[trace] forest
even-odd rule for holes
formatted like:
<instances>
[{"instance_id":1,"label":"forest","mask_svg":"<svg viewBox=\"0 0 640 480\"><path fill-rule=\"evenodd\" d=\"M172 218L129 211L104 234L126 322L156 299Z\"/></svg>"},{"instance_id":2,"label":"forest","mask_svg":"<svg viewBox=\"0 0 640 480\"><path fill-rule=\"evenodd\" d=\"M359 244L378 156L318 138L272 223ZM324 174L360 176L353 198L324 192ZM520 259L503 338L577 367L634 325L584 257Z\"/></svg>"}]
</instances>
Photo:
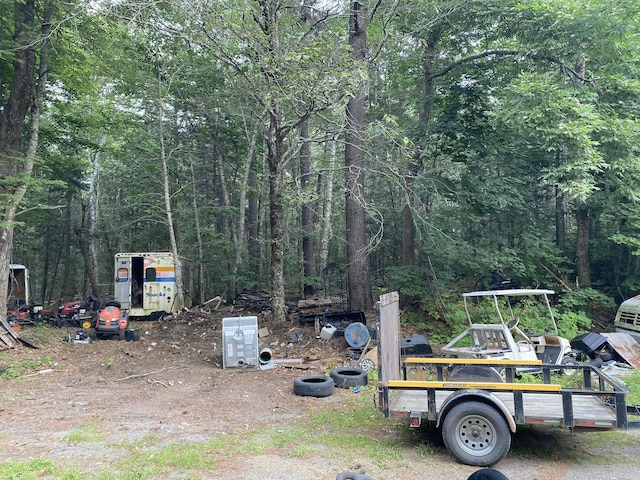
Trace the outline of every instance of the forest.
<instances>
[{"instance_id":1,"label":"forest","mask_svg":"<svg viewBox=\"0 0 640 480\"><path fill-rule=\"evenodd\" d=\"M113 291L115 253L171 251L190 266L184 283L193 304L221 295L231 300L242 291L269 291L274 318L285 319L287 303L314 294L344 291L350 309L369 310L379 294L397 289L406 307L442 320L463 291L488 288L492 272L501 272L522 287L554 288L566 310L591 316L640 292L640 3L635 0L298 0L3 0L0 7L0 261L0 313L6 312L8 265L15 262L30 267L33 299L46 305L94 294L103 299Z\"/></svg>"}]
</instances>

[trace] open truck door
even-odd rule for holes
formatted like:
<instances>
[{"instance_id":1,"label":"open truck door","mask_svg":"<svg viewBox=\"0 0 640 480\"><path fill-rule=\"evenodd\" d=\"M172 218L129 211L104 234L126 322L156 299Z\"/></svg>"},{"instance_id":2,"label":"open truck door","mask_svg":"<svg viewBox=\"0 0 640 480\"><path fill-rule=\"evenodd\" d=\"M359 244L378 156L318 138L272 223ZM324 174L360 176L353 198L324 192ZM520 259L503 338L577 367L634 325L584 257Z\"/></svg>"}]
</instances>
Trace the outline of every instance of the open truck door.
<instances>
[{"instance_id":1,"label":"open truck door","mask_svg":"<svg viewBox=\"0 0 640 480\"><path fill-rule=\"evenodd\" d=\"M115 298L120 304L123 310L128 310L130 307L130 300L132 280L131 273L131 257L120 257L116 256L115 275Z\"/></svg>"}]
</instances>

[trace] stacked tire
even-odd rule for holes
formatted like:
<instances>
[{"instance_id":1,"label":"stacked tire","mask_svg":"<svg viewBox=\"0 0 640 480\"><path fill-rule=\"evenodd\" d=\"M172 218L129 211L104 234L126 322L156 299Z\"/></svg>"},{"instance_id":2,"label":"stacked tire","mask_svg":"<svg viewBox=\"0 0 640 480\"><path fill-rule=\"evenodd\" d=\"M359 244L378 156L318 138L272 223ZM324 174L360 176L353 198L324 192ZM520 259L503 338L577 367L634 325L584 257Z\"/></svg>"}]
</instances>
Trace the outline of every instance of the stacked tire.
<instances>
[{"instance_id":1,"label":"stacked tire","mask_svg":"<svg viewBox=\"0 0 640 480\"><path fill-rule=\"evenodd\" d=\"M332 370L329 376L321 375L306 375L295 378L293 388L295 394L300 396L325 397L332 395L335 387L344 388L349 388L367 385L368 379L367 372L359 368L339 367Z\"/></svg>"},{"instance_id":2,"label":"stacked tire","mask_svg":"<svg viewBox=\"0 0 640 480\"><path fill-rule=\"evenodd\" d=\"M368 377L367 372L360 368L342 367L331 369L330 376L338 388L349 388L363 386L367 385L368 381Z\"/></svg>"}]
</instances>

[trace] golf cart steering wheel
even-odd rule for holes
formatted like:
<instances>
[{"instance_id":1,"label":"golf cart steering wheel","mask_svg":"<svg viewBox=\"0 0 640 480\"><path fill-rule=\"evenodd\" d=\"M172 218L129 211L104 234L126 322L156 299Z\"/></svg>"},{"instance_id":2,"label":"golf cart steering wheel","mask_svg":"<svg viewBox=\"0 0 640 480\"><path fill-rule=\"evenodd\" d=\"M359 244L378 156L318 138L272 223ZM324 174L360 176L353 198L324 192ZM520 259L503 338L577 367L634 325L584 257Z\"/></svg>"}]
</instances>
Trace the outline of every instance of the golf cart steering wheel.
<instances>
[{"instance_id":1,"label":"golf cart steering wheel","mask_svg":"<svg viewBox=\"0 0 640 480\"><path fill-rule=\"evenodd\" d=\"M522 330L518 328L519 319L518 317L514 317L507 323L507 327L511 330L514 330L520 337L530 343L531 343L531 341L529 337Z\"/></svg>"}]
</instances>

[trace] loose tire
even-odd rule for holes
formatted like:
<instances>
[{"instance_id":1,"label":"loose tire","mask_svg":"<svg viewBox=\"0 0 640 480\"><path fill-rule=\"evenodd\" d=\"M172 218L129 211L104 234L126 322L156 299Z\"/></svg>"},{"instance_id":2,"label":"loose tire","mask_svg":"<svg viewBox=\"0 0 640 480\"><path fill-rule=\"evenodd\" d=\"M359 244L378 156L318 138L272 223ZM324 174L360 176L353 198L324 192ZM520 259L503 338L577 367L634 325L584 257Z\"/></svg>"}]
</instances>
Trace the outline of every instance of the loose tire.
<instances>
[{"instance_id":1,"label":"loose tire","mask_svg":"<svg viewBox=\"0 0 640 480\"><path fill-rule=\"evenodd\" d=\"M339 473L336 477L336 480L375 480L371 477L357 472L341 472L343 473Z\"/></svg>"},{"instance_id":2,"label":"loose tire","mask_svg":"<svg viewBox=\"0 0 640 480\"><path fill-rule=\"evenodd\" d=\"M489 468L483 468L485 469L478 470L470 475L466 480L510 480L506 476L497 470Z\"/></svg>"},{"instance_id":3,"label":"loose tire","mask_svg":"<svg viewBox=\"0 0 640 480\"><path fill-rule=\"evenodd\" d=\"M487 467L496 464L506 456L510 448L511 442L510 430L504 417L494 408L486 404L479 402L468 401L455 406L446 414L442 426L442 434L444 443L451 455L462 463L475 466Z\"/></svg>"},{"instance_id":4,"label":"loose tire","mask_svg":"<svg viewBox=\"0 0 640 480\"><path fill-rule=\"evenodd\" d=\"M309 375L305 376L301 376L294 379L293 389L295 394L300 396L325 397L332 395L334 390L334 382L332 378L321 375Z\"/></svg>"},{"instance_id":5,"label":"loose tire","mask_svg":"<svg viewBox=\"0 0 640 480\"><path fill-rule=\"evenodd\" d=\"M368 379L367 373L362 369L358 368L338 367L331 370L330 375L337 387L343 388L347 388L367 385Z\"/></svg>"}]
</instances>

